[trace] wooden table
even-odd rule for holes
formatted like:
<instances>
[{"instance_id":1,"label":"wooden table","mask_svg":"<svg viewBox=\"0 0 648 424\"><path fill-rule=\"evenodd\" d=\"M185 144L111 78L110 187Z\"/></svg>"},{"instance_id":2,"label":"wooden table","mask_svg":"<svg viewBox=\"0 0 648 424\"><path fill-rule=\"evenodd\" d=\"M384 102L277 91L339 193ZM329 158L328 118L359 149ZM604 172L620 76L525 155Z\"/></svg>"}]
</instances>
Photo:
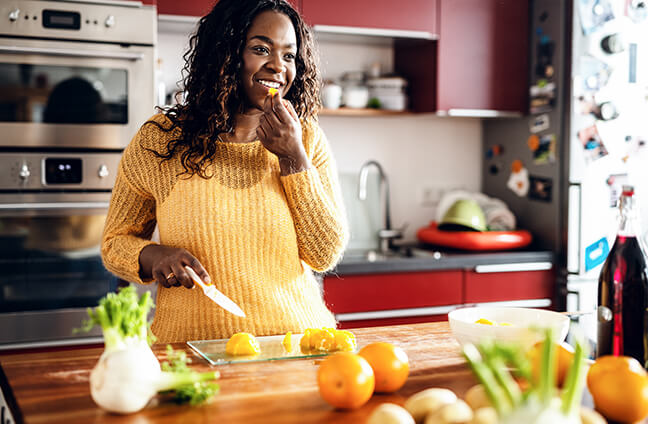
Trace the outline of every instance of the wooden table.
<instances>
[{"instance_id":1,"label":"wooden table","mask_svg":"<svg viewBox=\"0 0 648 424\"><path fill-rule=\"evenodd\" d=\"M196 407L175 404L155 399L143 410L135 414L123 416L105 412L95 405L89 394L89 374L102 352L102 348L81 348L53 351L0 355L0 385L10 405L16 422L57 424L62 423L213 423L363 423L376 406L384 402L393 402L402 405L409 396L421 390L432 387L443 387L451 389L461 397L476 382L461 356L458 343L452 336L447 322L354 329L360 347L372 342L387 341L402 347L408 355L410 363L410 375L404 387L393 394L374 394L368 403L354 411L343 411L332 408L319 396L316 378L318 364L323 358L234 364L211 367L184 344L173 345L174 349L184 349L193 360L192 368L201 371L216 369L220 372L220 392L210 404ZM165 345L156 345L152 348L160 360L166 359Z\"/></svg>"}]
</instances>

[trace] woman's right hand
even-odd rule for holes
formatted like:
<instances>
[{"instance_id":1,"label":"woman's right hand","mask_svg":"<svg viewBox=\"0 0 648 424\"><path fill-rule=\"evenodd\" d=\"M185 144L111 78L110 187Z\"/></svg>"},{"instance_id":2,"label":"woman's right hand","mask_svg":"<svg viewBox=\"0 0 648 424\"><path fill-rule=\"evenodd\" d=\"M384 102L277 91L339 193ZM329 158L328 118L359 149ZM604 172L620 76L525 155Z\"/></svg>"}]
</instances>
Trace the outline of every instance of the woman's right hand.
<instances>
[{"instance_id":1,"label":"woman's right hand","mask_svg":"<svg viewBox=\"0 0 648 424\"><path fill-rule=\"evenodd\" d=\"M149 245L142 249L139 257L140 271L140 277L144 279L153 278L161 285L166 288L183 286L190 289L194 287L194 283L184 268L186 266L190 266L206 284L211 284L211 279L207 272L198 259L185 249L153 244Z\"/></svg>"}]
</instances>

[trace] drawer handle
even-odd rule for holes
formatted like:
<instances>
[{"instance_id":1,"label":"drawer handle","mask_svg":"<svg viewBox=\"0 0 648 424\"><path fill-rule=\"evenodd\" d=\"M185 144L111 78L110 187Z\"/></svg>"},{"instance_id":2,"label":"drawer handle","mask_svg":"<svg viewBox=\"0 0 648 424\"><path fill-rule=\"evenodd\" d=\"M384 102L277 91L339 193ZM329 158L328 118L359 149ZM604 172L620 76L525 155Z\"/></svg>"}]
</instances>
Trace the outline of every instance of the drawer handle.
<instances>
[{"instance_id":1,"label":"drawer handle","mask_svg":"<svg viewBox=\"0 0 648 424\"><path fill-rule=\"evenodd\" d=\"M552 269L553 265L551 262L531 262L527 263L517 263L501 264L479 265L475 267L475 272L479 273L513 272L528 271L535 271L548 270Z\"/></svg>"},{"instance_id":2,"label":"drawer handle","mask_svg":"<svg viewBox=\"0 0 648 424\"><path fill-rule=\"evenodd\" d=\"M388 310L361 312L335 314L337 321L371 320L390 318L396 318L413 317L431 315L441 315L446 314L458 308L462 307L462 305L449 305L445 306L412 308Z\"/></svg>"}]
</instances>

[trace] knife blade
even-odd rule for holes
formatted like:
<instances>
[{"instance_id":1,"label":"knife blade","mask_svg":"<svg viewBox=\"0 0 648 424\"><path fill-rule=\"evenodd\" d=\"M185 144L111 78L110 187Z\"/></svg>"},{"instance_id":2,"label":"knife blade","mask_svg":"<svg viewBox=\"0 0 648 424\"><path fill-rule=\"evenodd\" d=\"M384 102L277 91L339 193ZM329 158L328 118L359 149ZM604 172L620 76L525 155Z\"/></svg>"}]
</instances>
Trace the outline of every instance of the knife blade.
<instances>
[{"instance_id":1,"label":"knife blade","mask_svg":"<svg viewBox=\"0 0 648 424\"><path fill-rule=\"evenodd\" d=\"M217 304L229 312L240 317L245 317L246 315L238 305L212 285L205 284L195 271L189 266L184 267L194 282L201 287L205 295Z\"/></svg>"}]
</instances>

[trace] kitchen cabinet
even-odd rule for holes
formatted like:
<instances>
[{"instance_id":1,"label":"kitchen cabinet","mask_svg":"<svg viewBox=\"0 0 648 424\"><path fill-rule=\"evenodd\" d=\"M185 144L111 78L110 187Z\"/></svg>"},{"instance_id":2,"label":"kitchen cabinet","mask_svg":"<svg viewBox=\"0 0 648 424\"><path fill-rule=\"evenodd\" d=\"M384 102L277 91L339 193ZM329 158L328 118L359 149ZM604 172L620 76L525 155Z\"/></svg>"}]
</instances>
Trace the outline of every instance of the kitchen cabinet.
<instances>
[{"instance_id":1,"label":"kitchen cabinet","mask_svg":"<svg viewBox=\"0 0 648 424\"><path fill-rule=\"evenodd\" d=\"M411 31L426 32L432 37L437 34L437 0L409 0L405 2L399 2L392 0L329 0L325 1L317 0L302 0L302 15L309 24L316 26L330 26L351 27L369 29Z\"/></svg>"},{"instance_id":2,"label":"kitchen cabinet","mask_svg":"<svg viewBox=\"0 0 648 424\"><path fill-rule=\"evenodd\" d=\"M450 270L449 271L388 273L382 274L366 274L342 276L325 276L323 283L324 299L327 305L335 314L342 328L422 322L447 319L448 305L462 304L462 270Z\"/></svg>"},{"instance_id":3,"label":"kitchen cabinet","mask_svg":"<svg viewBox=\"0 0 648 424\"><path fill-rule=\"evenodd\" d=\"M455 116L518 116L526 113L528 102L528 49L529 8L527 0L439 0L439 40L396 40L394 59L395 71L410 81L410 97L412 109L417 112L433 112Z\"/></svg>"},{"instance_id":4,"label":"kitchen cabinet","mask_svg":"<svg viewBox=\"0 0 648 424\"><path fill-rule=\"evenodd\" d=\"M213 0L185 0L181 1L173 0L156 0L158 7L158 14L165 15L196 16L202 17L209 12L217 1ZM300 10L300 4L301 0L287 0L298 10Z\"/></svg>"},{"instance_id":5,"label":"kitchen cabinet","mask_svg":"<svg viewBox=\"0 0 648 424\"><path fill-rule=\"evenodd\" d=\"M483 265L467 269L415 272L404 272L344 275L326 275L323 280L324 300L339 322L340 328L351 328L439 321L447 319L447 314L458 307L494 303L502 305L550 308L554 303L555 275L551 262L534 263Z\"/></svg>"}]
</instances>

